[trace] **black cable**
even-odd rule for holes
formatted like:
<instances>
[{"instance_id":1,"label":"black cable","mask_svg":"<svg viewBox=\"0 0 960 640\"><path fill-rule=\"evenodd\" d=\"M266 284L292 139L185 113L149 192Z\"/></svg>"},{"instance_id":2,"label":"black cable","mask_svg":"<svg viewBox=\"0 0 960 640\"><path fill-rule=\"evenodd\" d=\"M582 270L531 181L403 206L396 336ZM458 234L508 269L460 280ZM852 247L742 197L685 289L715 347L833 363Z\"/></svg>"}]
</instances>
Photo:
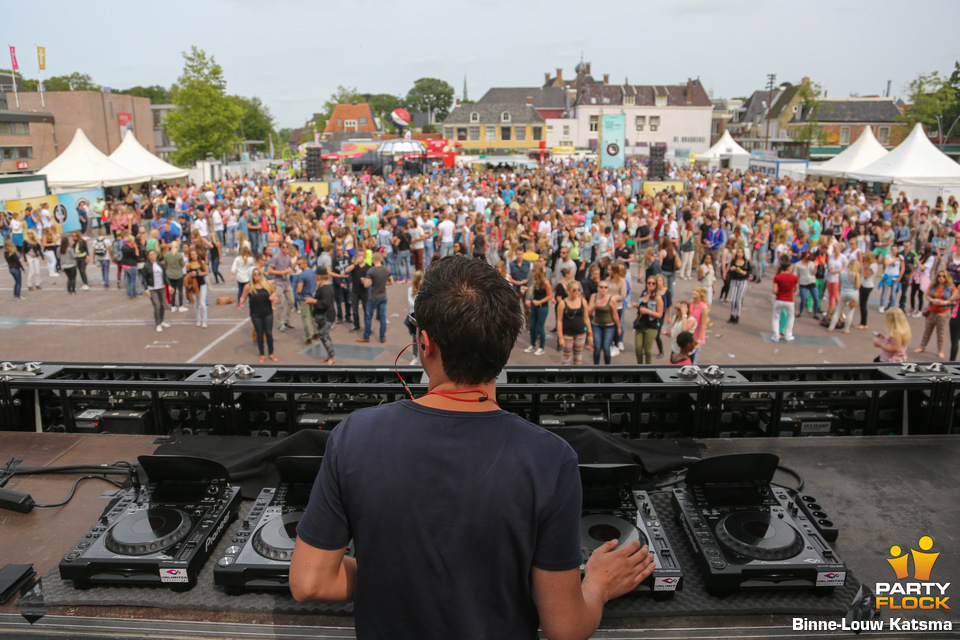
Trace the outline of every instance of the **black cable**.
<instances>
[{"instance_id":1,"label":"black cable","mask_svg":"<svg viewBox=\"0 0 960 640\"><path fill-rule=\"evenodd\" d=\"M778 465L777 470L792 476L798 481L798 485L796 488L783 485L775 482L771 482L772 485L778 486L797 493L801 492L803 490L805 482L803 477L796 471L791 468L782 465Z\"/></svg>"},{"instance_id":2,"label":"black cable","mask_svg":"<svg viewBox=\"0 0 960 640\"><path fill-rule=\"evenodd\" d=\"M78 478L74 484L67 498L63 501L59 503L46 505L44 504L35 504L35 508L53 508L66 505L74 496L79 485L83 480L92 479L101 480L112 484L119 488L122 488L123 484L104 476L86 475Z\"/></svg>"},{"instance_id":3,"label":"black cable","mask_svg":"<svg viewBox=\"0 0 960 640\"><path fill-rule=\"evenodd\" d=\"M118 475L128 476L133 465L126 464L104 465L72 465L52 467L18 467L10 472L14 475L68 474L76 474L80 473L85 474Z\"/></svg>"}]
</instances>

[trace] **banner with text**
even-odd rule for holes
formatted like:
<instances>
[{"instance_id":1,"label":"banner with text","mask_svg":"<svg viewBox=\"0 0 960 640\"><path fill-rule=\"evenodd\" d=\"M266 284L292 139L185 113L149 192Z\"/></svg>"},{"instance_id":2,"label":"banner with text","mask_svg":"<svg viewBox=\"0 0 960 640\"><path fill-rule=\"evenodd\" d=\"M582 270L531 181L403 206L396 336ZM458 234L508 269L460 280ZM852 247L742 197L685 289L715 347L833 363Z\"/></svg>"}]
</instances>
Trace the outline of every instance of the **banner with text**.
<instances>
[{"instance_id":1,"label":"banner with text","mask_svg":"<svg viewBox=\"0 0 960 640\"><path fill-rule=\"evenodd\" d=\"M625 127L626 117L622 114L616 115L603 115L601 121L600 168L622 168L624 164L624 156L623 149L625 138Z\"/></svg>"}]
</instances>

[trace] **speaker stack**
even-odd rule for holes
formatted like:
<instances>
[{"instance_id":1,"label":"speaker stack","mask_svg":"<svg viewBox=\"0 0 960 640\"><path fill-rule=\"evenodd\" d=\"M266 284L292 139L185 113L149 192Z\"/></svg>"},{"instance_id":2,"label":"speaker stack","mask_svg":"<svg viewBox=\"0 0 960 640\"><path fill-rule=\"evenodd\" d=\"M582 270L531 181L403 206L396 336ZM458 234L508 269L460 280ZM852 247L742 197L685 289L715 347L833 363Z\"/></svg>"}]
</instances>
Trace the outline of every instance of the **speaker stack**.
<instances>
[{"instance_id":1,"label":"speaker stack","mask_svg":"<svg viewBox=\"0 0 960 640\"><path fill-rule=\"evenodd\" d=\"M654 146L650 148L650 162L648 179L653 180L663 180L666 176L666 167L664 159L666 148L663 146Z\"/></svg>"},{"instance_id":2,"label":"speaker stack","mask_svg":"<svg viewBox=\"0 0 960 640\"><path fill-rule=\"evenodd\" d=\"M321 157L322 149L318 147L311 147L307 148L306 167L307 180L317 180L321 179L323 166Z\"/></svg>"}]
</instances>

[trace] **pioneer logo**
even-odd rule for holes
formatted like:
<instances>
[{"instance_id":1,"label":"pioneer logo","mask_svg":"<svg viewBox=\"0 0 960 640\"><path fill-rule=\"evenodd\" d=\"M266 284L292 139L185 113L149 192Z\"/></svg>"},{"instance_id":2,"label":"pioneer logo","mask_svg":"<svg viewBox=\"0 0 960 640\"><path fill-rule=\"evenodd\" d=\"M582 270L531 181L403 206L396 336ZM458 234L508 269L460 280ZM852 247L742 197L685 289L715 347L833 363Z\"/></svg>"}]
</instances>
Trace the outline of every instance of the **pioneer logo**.
<instances>
[{"instance_id":1,"label":"pioneer logo","mask_svg":"<svg viewBox=\"0 0 960 640\"><path fill-rule=\"evenodd\" d=\"M877 608L885 607L891 610L940 609L950 609L949 598L945 593L951 584L929 581L940 551L933 552L934 540L929 536L922 536L918 542L919 550L910 549L909 554L896 545L890 548L891 557L887 559L895 574L898 582L886 583L876 583L875 587ZM911 577L909 569L911 559L913 567L912 581L902 582L906 578Z\"/></svg>"},{"instance_id":2,"label":"pioneer logo","mask_svg":"<svg viewBox=\"0 0 960 640\"><path fill-rule=\"evenodd\" d=\"M662 581L661 582L668 584L674 584L678 580L674 578L664 578L660 580Z\"/></svg>"},{"instance_id":3,"label":"pioneer logo","mask_svg":"<svg viewBox=\"0 0 960 640\"><path fill-rule=\"evenodd\" d=\"M825 573L824 577L832 579L840 577L841 574L835 573Z\"/></svg>"},{"instance_id":4,"label":"pioneer logo","mask_svg":"<svg viewBox=\"0 0 960 640\"><path fill-rule=\"evenodd\" d=\"M165 571L165 573L171 576L177 576L181 575L185 572L184 571L180 569L169 569Z\"/></svg>"},{"instance_id":5,"label":"pioneer logo","mask_svg":"<svg viewBox=\"0 0 960 640\"><path fill-rule=\"evenodd\" d=\"M204 553L209 552L210 547L217 541L222 531L227 523L227 519L228 518L224 517L217 526L206 539L204 547Z\"/></svg>"}]
</instances>

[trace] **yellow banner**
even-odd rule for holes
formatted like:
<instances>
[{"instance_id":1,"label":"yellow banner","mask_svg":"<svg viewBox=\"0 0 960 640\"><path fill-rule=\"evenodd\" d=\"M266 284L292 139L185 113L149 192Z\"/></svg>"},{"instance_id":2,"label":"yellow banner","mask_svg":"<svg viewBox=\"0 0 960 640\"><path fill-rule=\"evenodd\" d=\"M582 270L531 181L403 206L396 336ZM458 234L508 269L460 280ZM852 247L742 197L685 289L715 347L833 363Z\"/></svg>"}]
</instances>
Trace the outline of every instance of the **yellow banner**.
<instances>
[{"instance_id":1,"label":"yellow banner","mask_svg":"<svg viewBox=\"0 0 960 640\"><path fill-rule=\"evenodd\" d=\"M46 203L50 211L53 211L55 206L59 203L59 198L55 195L46 196L14 200L6 200L5 205L8 212L19 214L23 212L29 203L33 208L38 214L42 204Z\"/></svg>"},{"instance_id":2,"label":"yellow banner","mask_svg":"<svg viewBox=\"0 0 960 640\"><path fill-rule=\"evenodd\" d=\"M643 191L648 195L653 196L662 191L668 190L672 187L675 191L679 192L683 191L684 186L684 182L680 181L645 181L643 184Z\"/></svg>"},{"instance_id":3,"label":"yellow banner","mask_svg":"<svg viewBox=\"0 0 960 640\"><path fill-rule=\"evenodd\" d=\"M38 63L39 69L41 71L45 70L45 63L46 59L45 54L45 47L37 46Z\"/></svg>"},{"instance_id":4,"label":"yellow banner","mask_svg":"<svg viewBox=\"0 0 960 640\"><path fill-rule=\"evenodd\" d=\"M572 155L576 153L576 148L573 146L556 146L551 148L554 155Z\"/></svg>"},{"instance_id":5,"label":"yellow banner","mask_svg":"<svg viewBox=\"0 0 960 640\"><path fill-rule=\"evenodd\" d=\"M313 191L318 198L323 198L327 196L330 191L328 182L294 182L289 184L292 192L296 192L297 188L301 188L305 191Z\"/></svg>"}]
</instances>

